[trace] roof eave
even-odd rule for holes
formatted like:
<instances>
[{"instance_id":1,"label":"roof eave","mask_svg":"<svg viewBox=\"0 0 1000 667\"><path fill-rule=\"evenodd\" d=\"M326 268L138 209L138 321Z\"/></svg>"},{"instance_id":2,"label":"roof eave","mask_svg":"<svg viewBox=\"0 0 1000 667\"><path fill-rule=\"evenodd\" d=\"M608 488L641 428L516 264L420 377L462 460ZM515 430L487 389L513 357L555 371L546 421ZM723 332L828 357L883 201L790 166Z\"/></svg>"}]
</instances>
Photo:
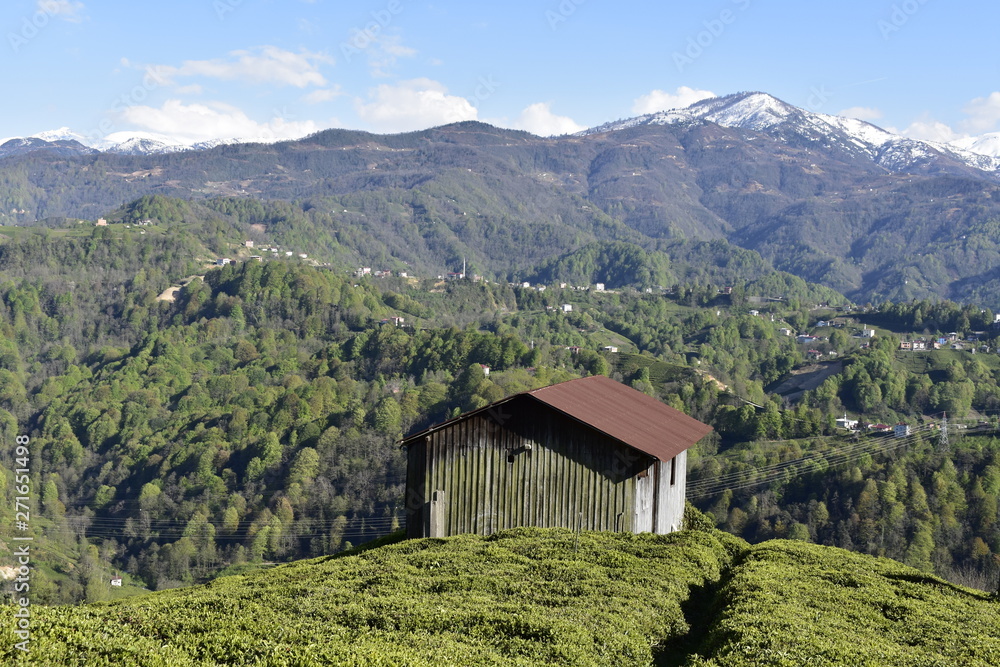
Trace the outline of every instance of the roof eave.
<instances>
[{"instance_id":1,"label":"roof eave","mask_svg":"<svg viewBox=\"0 0 1000 667\"><path fill-rule=\"evenodd\" d=\"M398 442L400 447L407 447L411 442L425 437L438 430L485 412L489 412L521 396L527 395L526 391L500 400L478 409L461 414L458 416L431 426L405 437Z\"/></svg>"}]
</instances>

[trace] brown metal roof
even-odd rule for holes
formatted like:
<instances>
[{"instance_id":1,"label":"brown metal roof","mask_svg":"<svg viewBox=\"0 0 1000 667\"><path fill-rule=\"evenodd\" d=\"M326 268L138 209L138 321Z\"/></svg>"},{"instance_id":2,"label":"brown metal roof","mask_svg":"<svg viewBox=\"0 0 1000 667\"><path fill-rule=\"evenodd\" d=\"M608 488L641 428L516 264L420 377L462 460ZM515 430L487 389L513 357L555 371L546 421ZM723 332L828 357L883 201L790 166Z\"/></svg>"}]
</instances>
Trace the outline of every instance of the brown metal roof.
<instances>
[{"instance_id":1,"label":"brown metal roof","mask_svg":"<svg viewBox=\"0 0 1000 667\"><path fill-rule=\"evenodd\" d=\"M645 394L604 376L598 375L565 382L528 392L530 396L607 435L663 461L669 460L692 446L703 437L712 431L711 427Z\"/></svg>"},{"instance_id":2,"label":"brown metal roof","mask_svg":"<svg viewBox=\"0 0 1000 667\"><path fill-rule=\"evenodd\" d=\"M603 376L598 375L568 381L505 398L492 404L407 436L401 443L405 446L410 442L431 432L479 413L491 410L520 396L527 396L565 414L570 417L627 445L666 462L689 448L711 431L711 427L643 393Z\"/></svg>"}]
</instances>

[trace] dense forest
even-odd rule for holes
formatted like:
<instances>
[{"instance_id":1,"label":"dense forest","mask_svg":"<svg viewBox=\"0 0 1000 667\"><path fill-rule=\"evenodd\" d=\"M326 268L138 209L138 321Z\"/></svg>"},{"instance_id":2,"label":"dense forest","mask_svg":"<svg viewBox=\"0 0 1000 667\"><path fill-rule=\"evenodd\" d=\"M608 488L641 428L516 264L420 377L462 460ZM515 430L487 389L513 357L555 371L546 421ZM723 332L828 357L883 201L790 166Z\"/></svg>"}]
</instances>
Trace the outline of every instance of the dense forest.
<instances>
[{"instance_id":1,"label":"dense forest","mask_svg":"<svg viewBox=\"0 0 1000 667\"><path fill-rule=\"evenodd\" d=\"M753 541L785 536L897 558L915 567L987 588L995 580L1000 541L996 500L1000 476L994 427L1000 399L1000 361L991 311L937 300L852 308L845 297L730 252L723 242L668 244L656 252L623 242L600 243L535 267L532 286L485 280L446 280L415 270L408 276L356 276L355 247L338 264L272 252L254 262L244 240L268 241L267 231L284 210L290 234L313 235L289 205L224 199L198 203L148 196L116 209L105 228L75 222L38 229L5 228L0 249L0 429L7 443L24 434L31 440L32 527L40 555L31 599L39 603L65 603L183 585L266 563L329 554L389 533L399 526L405 466L398 442L402 434L522 391L589 374L607 374L713 425L716 432L691 455L691 498L722 528ZM914 435L904 441L840 429L834 421L846 412L865 423L910 423ZM899 341L948 334L979 338L970 349L902 352ZM15 494L13 449L3 451L1 526L10 534ZM782 382L827 369L826 378L806 390L784 393ZM938 425L944 412L954 423L950 445L941 446ZM121 572L127 585L112 593L106 581ZM814 336L802 343L790 332Z\"/></svg>"}]
</instances>

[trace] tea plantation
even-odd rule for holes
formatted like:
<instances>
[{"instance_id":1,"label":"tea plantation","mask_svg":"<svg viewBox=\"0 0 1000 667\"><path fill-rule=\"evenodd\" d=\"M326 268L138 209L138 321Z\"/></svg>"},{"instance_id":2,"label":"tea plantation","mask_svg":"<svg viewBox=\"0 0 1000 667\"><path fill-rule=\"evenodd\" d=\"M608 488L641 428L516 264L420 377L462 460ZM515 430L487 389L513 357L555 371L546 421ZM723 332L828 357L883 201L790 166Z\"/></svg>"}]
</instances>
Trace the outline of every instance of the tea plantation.
<instances>
[{"instance_id":1,"label":"tea plantation","mask_svg":"<svg viewBox=\"0 0 1000 667\"><path fill-rule=\"evenodd\" d=\"M203 586L78 607L33 607L30 654L17 650L12 607L0 614L0 663L29 665L351 665L1000 665L1000 605L987 593L960 588L897 563L798 542L776 541L753 546L719 531L689 531L663 536L520 529L492 535L404 541L215 580Z\"/></svg>"}]
</instances>

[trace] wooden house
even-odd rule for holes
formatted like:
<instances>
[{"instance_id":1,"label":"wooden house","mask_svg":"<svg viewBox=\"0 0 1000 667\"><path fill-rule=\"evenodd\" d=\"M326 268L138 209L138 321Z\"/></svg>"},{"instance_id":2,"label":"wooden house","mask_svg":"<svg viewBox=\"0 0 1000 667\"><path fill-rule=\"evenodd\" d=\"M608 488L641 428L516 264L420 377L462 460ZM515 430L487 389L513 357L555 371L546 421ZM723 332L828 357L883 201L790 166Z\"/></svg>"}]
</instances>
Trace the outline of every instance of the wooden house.
<instances>
[{"instance_id":1,"label":"wooden house","mask_svg":"<svg viewBox=\"0 0 1000 667\"><path fill-rule=\"evenodd\" d=\"M406 519L408 537L441 537L464 533L490 534L511 527L528 526L666 534L681 528L685 501L687 449L709 433L712 428L643 393L603 376L592 376L518 394L408 436L402 443L407 452Z\"/></svg>"}]
</instances>

